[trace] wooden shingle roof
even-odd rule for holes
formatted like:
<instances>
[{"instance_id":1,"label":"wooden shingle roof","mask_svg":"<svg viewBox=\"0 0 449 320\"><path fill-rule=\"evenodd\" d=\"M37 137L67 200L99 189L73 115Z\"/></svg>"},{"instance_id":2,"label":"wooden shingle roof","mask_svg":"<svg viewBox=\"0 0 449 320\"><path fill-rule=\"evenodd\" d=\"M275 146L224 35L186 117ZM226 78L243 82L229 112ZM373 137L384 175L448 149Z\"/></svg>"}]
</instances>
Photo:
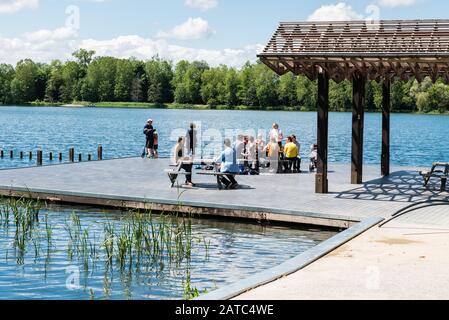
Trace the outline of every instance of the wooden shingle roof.
<instances>
[{"instance_id":1,"label":"wooden shingle roof","mask_svg":"<svg viewBox=\"0 0 449 320\"><path fill-rule=\"evenodd\" d=\"M449 82L449 20L382 20L377 22L357 21L291 22L281 23L262 53L257 56L278 74L283 74L290 71L296 74L304 74L311 79L315 79L319 67L327 71L332 79L339 82L345 79L350 79L355 71L365 74L369 79L378 80L397 77L404 80L414 77L419 81L428 75L434 82L440 77Z\"/></svg>"}]
</instances>

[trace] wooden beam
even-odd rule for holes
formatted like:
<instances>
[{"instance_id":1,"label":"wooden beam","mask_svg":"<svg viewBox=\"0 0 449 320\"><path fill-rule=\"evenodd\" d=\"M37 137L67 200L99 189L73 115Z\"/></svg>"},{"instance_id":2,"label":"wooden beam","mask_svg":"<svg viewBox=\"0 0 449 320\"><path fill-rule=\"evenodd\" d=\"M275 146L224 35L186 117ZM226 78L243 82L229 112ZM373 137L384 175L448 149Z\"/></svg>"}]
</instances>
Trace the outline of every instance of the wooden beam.
<instances>
[{"instance_id":1,"label":"wooden beam","mask_svg":"<svg viewBox=\"0 0 449 320\"><path fill-rule=\"evenodd\" d=\"M318 97L317 110L318 116L317 133L318 155L316 182L316 193L328 193L328 177L327 179L328 171L328 125L329 103L329 74L323 69L318 72Z\"/></svg>"},{"instance_id":2,"label":"wooden beam","mask_svg":"<svg viewBox=\"0 0 449 320\"><path fill-rule=\"evenodd\" d=\"M381 166L381 172L382 176L386 176L390 175L390 122L391 102L390 89L391 83L389 79L384 79L382 86L383 90L382 115L382 143Z\"/></svg>"},{"instance_id":3,"label":"wooden beam","mask_svg":"<svg viewBox=\"0 0 449 320\"><path fill-rule=\"evenodd\" d=\"M364 117L365 101L366 81L366 77L367 76L358 71L353 74L353 105L352 128L352 149L351 182L353 184L361 184L363 180L363 141Z\"/></svg>"}]
</instances>

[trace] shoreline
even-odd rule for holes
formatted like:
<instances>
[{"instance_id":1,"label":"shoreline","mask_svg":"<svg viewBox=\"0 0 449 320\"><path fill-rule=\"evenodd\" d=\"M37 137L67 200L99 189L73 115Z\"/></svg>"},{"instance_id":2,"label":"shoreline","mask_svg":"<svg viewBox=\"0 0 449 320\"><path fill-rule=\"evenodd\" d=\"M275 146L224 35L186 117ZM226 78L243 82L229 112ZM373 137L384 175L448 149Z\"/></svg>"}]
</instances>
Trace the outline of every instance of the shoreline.
<instances>
[{"instance_id":1,"label":"shoreline","mask_svg":"<svg viewBox=\"0 0 449 320\"><path fill-rule=\"evenodd\" d=\"M90 104L86 102L75 102L71 103L33 103L18 105L8 105L0 104L0 107L9 107L52 108L86 108L109 109L138 109L149 110L153 109L170 110L194 110L205 111L209 110L236 111L265 111L269 112L273 111L282 112L316 112L316 110L311 110L307 108L284 107L280 106L276 107L265 107L267 108L248 106L231 106L221 105L215 106L195 104L185 104L171 103L157 104L153 103L115 102L103 102ZM449 112L443 113L435 111L426 113L420 112L408 112L392 111L392 114L430 115L449 115ZM345 113L352 112L352 110L329 110L329 112L340 113ZM365 113L381 113L381 110L366 110Z\"/></svg>"}]
</instances>

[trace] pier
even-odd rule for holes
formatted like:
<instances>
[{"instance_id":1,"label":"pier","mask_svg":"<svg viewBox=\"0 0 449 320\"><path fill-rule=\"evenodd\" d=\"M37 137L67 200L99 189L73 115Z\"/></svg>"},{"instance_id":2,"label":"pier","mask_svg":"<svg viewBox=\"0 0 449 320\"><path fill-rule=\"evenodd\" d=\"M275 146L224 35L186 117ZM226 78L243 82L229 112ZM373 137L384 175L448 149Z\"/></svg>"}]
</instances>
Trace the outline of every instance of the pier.
<instances>
[{"instance_id":1,"label":"pier","mask_svg":"<svg viewBox=\"0 0 449 320\"><path fill-rule=\"evenodd\" d=\"M449 200L449 193L441 190L438 181L432 182L427 188L423 187L423 179L418 173L422 168L392 167L391 176L378 178L378 166L364 166L366 182L359 185L352 185L348 173L352 167L348 164L330 164L329 177L332 183L328 194L315 194L315 175L311 173L250 176L239 176L240 189L218 191L215 182L208 177L192 175L197 187L187 188L180 185L171 189L169 180L164 170L170 166L168 159L125 158L112 160L73 163L16 169L0 170L0 196L26 196L48 201L122 208L142 208L168 212L173 211L195 214L201 217L220 217L230 219L251 219L259 222L297 224L337 228L346 231L320 245L316 249L274 270L268 270L252 279L205 295L203 299L277 299L365 297L390 298L397 291L391 290L384 294L378 290L364 289L355 294L366 271L374 277L379 273L389 285L419 288L427 281L418 266L424 266L428 272L438 272L440 279L431 283L444 294L448 284L442 273L445 259L449 259L447 237L449 230L449 206L428 207L403 216L379 229L378 224L399 210L414 203L436 200ZM427 289L397 297L426 297Z\"/></svg>"}]
</instances>

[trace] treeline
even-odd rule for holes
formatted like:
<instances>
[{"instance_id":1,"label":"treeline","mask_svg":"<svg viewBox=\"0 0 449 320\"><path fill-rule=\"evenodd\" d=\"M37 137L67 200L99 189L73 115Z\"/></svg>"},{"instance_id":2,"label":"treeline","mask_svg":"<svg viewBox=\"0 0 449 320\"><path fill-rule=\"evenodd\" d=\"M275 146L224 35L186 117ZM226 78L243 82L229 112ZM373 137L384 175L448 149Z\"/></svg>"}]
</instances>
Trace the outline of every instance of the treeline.
<instances>
[{"instance_id":1,"label":"treeline","mask_svg":"<svg viewBox=\"0 0 449 320\"><path fill-rule=\"evenodd\" d=\"M29 59L19 61L15 67L7 64L0 64L0 104L25 104L37 101L51 103L70 103L74 101L99 102L148 102L158 104L172 103L187 104L206 104L211 106L224 105L231 108L242 105L260 109L275 109L312 110L316 108L317 91L315 82L309 81L306 77L289 74L279 77L262 63L247 63L240 69L231 68L226 66L210 67L207 63L198 61L191 62L181 61L175 65L170 62L156 57L148 61L133 59L119 59L111 57L94 57L95 52L82 49L73 54L75 60L63 62L56 60L49 64L36 63ZM440 82L433 84L428 78L420 84L415 81L395 81L392 86L392 101L393 109L398 112L449 112L449 87ZM339 84L330 83L330 107L332 111L346 111L352 109L352 86L348 80ZM375 82L369 82L367 86L367 110L380 110L382 99L381 85Z\"/></svg>"}]
</instances>

